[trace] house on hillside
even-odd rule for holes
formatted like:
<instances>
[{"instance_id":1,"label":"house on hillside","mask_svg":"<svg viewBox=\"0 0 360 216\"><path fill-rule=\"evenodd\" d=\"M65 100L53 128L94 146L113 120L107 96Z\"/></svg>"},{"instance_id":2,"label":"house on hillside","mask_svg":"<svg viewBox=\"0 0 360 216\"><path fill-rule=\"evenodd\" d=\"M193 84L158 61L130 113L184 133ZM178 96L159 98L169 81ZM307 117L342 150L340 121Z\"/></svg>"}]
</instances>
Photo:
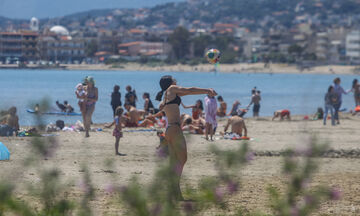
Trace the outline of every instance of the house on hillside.
<instances>
[{"instance_id":1,"label":"house on hillside","mask_svg":"<svg viewBox=\"0 0 360 216\"><path fill-rule=\"evenodd\" d=\"M119 53L120 56L129 60L137 60L141 58L142 57L146 57L153 58L161 60L165 60L171 52L171 47L168 43L158 42L153 42L137 41L135 42L126 43L120 44L118 45Z\"/></svg>"}]
</instances>

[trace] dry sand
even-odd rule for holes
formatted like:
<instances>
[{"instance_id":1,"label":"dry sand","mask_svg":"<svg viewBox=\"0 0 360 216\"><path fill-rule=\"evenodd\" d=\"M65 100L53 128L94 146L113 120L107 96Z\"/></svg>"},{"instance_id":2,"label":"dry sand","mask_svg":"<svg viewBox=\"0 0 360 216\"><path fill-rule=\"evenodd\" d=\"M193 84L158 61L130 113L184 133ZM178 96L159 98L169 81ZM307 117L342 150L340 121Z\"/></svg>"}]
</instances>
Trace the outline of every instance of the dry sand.
<instances>
[{"instance_id":1,"label":"dry sand","mask_svg":"<svg viewBox=\"0 0 360 216\"><path fill-rule=\"evenodd\" d=\"M79 183L83 173L80 164L84 162L88 164L98 197L91 203L96 215L124 215L124 208L115 202L105 188L114 179L121 185L128 184L132 176L136 176L144 184L150 182L159 161L155 153L155 148L159 142L155 132L124 132L124 137L120 142L120 151L128 155L124 157L114 156L114 140L111 129L106 129L102 132L93 132L88 140L84 138L84 133L70 132L57 132L60 146L54 157L41 161L45 168L57 166L61 171L62 178L71 186L70 197L79 198L81 194ZM250 118L246 120L249 136L254 138L250 143L251 149L255 151L273 150L282 150L290 147L295 148L303 146L308 142L311 134L316 134L320 141L330 142L332 149L352 149L359 150L359 117L349 116L342 117L341 125L333 126L329 125L323 126L321 121L304 121L300 116L291 121L272 121L268 118L256 120ZM321 213L328 215L360 215L360 158L343 158L319 158L321 168L313 182L313 186L320 183L338 187L342 190L343 196L339 202L326 202L321 209ZM256 157L242 172L242 189L238 194L227 201L232 209L242 206L246 210L253 211L257 210L270 213L268 195L266 189L270 184L282 188L285 180L281 172L282 157ZM218 140L211 142L206 141L201 135L188 135L187 139L188 145L188 159L184 172L182 183L189 183L194 185L203 177L215 175L214 158L208 149L211 144L223 149L236 149L243 141ZM14 180L24 185L40 182L36 172L40 167L24 171L23 164L29 153L31 138L22 138L18 137L6 138L1 137L1 141L8 147L12 154L10 162L0 162L1 179L11 176ZM28 196L25 190L18 188L16 193L19 198L26 199ZM220 211L217 209L211 209L203 215L215 215ZM113 161L114 167L109 169L105 164L106 159ZM223 130L224 120L219 125L219 130Z\"/></svg>"},{"instance_id":2,"label":"dry sand","mask_svg":"<svg viewBox=\"0 0 360 216\"><path fill-rule=\"evenodd\" d=\"M313 67L309 69L301 70L294 65L280 64L269 64L269 67L265 68L263 63L250 64L244 63L238 64L219 64L218 71L225 73L286 73L321 74L359 74L360 72L359 68L355 66L345 66L333 65L321 66ZM100 64L92 65L61 65L70 70L106 70L141 71L155 71L178 72L209 72L214 71L214 66L210 64L203 64L194 66L178 64L176 65L166 65L158 66L156 65L152 66L144 64L132 63L127 63L116 66Z\"/></svg>"}]
</instances>

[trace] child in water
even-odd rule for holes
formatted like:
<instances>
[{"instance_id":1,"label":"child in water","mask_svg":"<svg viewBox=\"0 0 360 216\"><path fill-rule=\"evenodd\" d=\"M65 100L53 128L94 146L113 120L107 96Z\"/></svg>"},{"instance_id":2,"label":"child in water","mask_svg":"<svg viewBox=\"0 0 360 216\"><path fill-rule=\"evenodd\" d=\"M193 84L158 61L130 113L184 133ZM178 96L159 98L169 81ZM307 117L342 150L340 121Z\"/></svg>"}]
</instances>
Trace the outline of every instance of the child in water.
<instances>
[{"instance_id":1,"label":"child in water","mask_svg":"<svg viewBox=\"0 0 360 216\"><path fill-rule=\"evenodd\" d=\"M79 99L78 104L81 112L83 113L86 109L86 104L85 100L86 96L86 92L84 88L83 84L79 83L80 84L77 84L75 93L78 99Z\"/></svg>"},{"instance_id":2,"label":"child in water","mask_svg":"<svg viewBox=\"0 0 360 216\"><path fill-rule=\"evenodd\" d=\"M115 127L113 131L113 135L115 138L115 155L124 156L126 156L126 154L124 154L120 153L118 149L119 149L119 142L121 137L122 139L123 135L122 130L122 126L121 121L124 110L121 106L118 106L115 111L115 117L113 123L108 126L106 126L106 128L110 128L111 126L115 124Z\"/></svg>"}]
</instances>

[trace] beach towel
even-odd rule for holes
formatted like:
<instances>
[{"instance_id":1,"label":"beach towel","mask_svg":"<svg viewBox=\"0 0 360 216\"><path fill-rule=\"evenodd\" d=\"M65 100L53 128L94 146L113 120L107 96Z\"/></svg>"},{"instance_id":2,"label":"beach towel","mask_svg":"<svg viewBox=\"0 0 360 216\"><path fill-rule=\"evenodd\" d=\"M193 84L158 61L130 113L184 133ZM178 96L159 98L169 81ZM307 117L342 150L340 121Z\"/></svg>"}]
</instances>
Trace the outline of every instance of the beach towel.
<instances>
[{"instance_id":1,"label":"beach towel","mask_svg":"<svg viewBox=\"0 0 360 216\"><path fill-rule=\"evenodd\" d=\"M237 134L233 133L226 133L223 138L225 139L236 140L254 140L251 138L242 136L242 137Z\"/></svg>"},{"instance_id":2,"label":"beach towel","mask_svg":"<svg viewBox=\"0 0 360 216\"><path fill-rule=\"evenodd\" d=\"M0 143L0 160L9 160L10 158L10 153L6 146L1 142Z\"/></svg>"},{"instance_id":3,"label":"beach towel","mask_svg":"<svg viewBox=\"0 0 360 216\"><path fill-rule=\"evenodd\" d=\"M156 131L156 129L154 128L150 128L152 129L141 129L127 130L123 130L123 132L149 132Z\"/></svg>"}]
</instances>

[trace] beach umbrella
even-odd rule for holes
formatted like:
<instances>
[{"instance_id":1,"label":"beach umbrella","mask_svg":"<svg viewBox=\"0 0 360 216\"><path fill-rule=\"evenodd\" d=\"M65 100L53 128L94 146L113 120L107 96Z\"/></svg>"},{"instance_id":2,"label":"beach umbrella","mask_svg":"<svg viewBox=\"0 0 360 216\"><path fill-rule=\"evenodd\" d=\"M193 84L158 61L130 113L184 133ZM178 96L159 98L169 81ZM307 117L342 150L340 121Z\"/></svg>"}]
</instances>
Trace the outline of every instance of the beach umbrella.
<instances>
[{"instance_id":1,"label":"beach umbrella","mask_svg":"<svg viewBox=\"0 0 360 216\"><path fill-rule=\"evenodd\" d=\"M10 153L6 146L1 142L0 143L0 160L9 160L10 158Z\"/></svg>"}]
</instances>

